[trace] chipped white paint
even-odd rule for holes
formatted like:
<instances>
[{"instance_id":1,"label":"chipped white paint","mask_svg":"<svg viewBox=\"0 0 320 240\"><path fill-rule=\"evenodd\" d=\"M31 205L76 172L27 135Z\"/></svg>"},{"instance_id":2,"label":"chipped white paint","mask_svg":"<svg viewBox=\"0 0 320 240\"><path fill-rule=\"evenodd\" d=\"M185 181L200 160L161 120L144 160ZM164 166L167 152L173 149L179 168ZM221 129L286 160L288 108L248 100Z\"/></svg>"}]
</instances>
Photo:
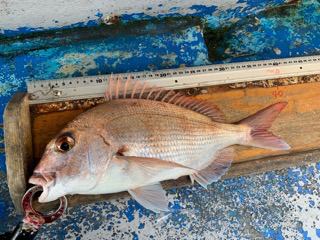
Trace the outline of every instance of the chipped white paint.
<instances>
[{"instance_id":1,"label":"chipped white paint","mask_svg":"<svg viewBox=\"0 0 320 240\"><path fill-rule=\"evenodd\" d=\"M283 193L281 194L285 200L286 198L288 202L293 203L289 208L289 210L286 214L285 220L282 224L284 225L283 230L283 235L287 236L288 239L295 239L298 234L298 231L292 231L291 226L291 222L299 222L303 223L303 229L308 232L307 237L311 238L311 240L319 239L319 236L316 235L315 229L320 229L320 210L318 206L320 201L319 189L315 188L312 192L312 194L298 194L294 195ZM318 171L314 178L314 182L311 182L307 179L305 179L306 183L302 181L298 181L297 185L304 187L306 184L310 186L315 186L320 185L320 174ZM299 190L297 186L295 186L295 192L298 192ZM310 206L310 202L314 202L315 204L314 206ZM301 171L298 176L301 177Z\"/></svg>"},{"instance_id":2,"label":"chipped white paint","mask_svg":"<svg viewBox=\"0 0 320 240\"><path fill-rule=\"evenodd\" d=\"M109 59L116 59L113 64L113 66L116 66L118 62L124 61L129 58L133 56L132 52L117 51L103 52L99 52L92 50L91 54L90 55L83 53L76 53L66 54L63 59L62 57L58 62L61 67L57 70L58 75L60 73L65 75L68 74L72 75L72 73L76 72L80 72L84 75L86 75L87 68L88 69L93 69L97 68L96 62L92 59L94 59L98 57L105 57ZM77 64L76 64L71 60L73 59L77 59Z\"/></svg>"},{"instance_id":3,"label":"chipped white paint","mask_svg":"<svg viewBox=\"0 0 320 240\"><path fill-rule=\"evenodd\" d=\"M171 14L184 15L196 13L197 10L191 6L200 5L207 7L216 6L217 10L211 14L216 16L219 11L224 11L238 8L240 12L247 6L246 3L240 3L236 0L228 0L224 1L218 0L186 0L188 1L174 0L170 1L164 0L149 0L145 1L123 0L67 0L26 0L22 1L18 0L0 0L0 33L6 30L16 30L23 27L30 28L41 29L58 28L71 25L77 23L86 23L91 20L98 20L100 15L106 19L109 15L116 14L142 14L155 17L161 15Z\"/></svg>"},{"instance_id":4,"label":"chipped white paint","mask_svg":"<svg viewBox=\"0 0 320 240\"><path fill-rule=\"evenodd\" d=\"M320 209L316 208L309 207L310 201L314 201L316 204L319 203L319 196L315 195L310 195L290 196L286 196L286 194L282 194L287 198L289 202L293 202L295 203L290 209L286 215L285 222L282 224L286 227L283 227L283 235L288 236L287 240L288 239L295 239L298 234L298 231L293 231L289 224L292 222L299 222L303 223L303 229L308 232L307 236L314 240L319 239L316 233L315 229L320 229Z\"/></svg>"}]
</instances>

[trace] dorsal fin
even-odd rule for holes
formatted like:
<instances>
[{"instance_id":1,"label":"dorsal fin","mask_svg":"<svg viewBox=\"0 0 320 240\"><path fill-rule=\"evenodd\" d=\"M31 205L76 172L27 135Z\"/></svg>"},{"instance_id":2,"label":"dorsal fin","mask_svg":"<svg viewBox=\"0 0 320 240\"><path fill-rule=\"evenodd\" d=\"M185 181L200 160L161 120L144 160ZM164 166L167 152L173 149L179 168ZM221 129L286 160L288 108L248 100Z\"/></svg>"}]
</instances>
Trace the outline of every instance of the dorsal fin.
<instances>
[{"instance_id":1,"label":"dorsal fin","mask_svg":"<svg viewBox=\"0 0 320 240\"><path fill-rule=\"evenodd\" d=\"M164 102L183 107L202 114L207 116L211 118L215 121L223 121L224 115L218 107L206 101L185 96L183 96L179 93L176 93L172 90L167 90L164 88L158 89L156 85L150 87L147 82L141 83L141 81L132 81L130 76L126 79L122 80L122 77L119 75L117 79L114 79L112 74L105 94L105 100L108 101L119 99L127 98L136 99L144 99L156 101Z\"/></svg>"}]
</instances>

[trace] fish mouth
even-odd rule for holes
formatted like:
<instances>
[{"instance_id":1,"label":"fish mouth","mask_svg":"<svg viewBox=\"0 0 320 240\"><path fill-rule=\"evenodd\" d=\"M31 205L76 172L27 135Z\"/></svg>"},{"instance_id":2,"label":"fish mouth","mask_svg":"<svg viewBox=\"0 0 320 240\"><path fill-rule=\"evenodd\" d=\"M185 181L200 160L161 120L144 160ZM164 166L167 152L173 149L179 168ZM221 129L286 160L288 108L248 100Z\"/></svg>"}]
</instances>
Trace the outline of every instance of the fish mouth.
<instances>
[{"instance_id":1,"label":"fish mouth","mask_svg":"<svg viewBox=\"0 0 320 240\"><path fill-rule=\"evenodd\" d=\"M47 173L34 172L32 176L30 177L28 182L35 185L40 186L43 188L43 191L40 196L38 200L40 203L45 202L47 202L46 199L48 197L50 188L55 185L56 173L54 172L45 172Z\"/></svg>"}]
</instances>

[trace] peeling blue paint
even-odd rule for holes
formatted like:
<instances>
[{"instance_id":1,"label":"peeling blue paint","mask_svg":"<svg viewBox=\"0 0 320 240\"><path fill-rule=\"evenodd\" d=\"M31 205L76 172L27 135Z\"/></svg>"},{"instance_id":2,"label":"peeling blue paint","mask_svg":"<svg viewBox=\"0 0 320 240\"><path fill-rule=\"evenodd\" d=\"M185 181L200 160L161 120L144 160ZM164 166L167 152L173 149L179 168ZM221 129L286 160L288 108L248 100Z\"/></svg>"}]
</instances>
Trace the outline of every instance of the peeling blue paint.
<instances>
[{"instance_id":1,"label":"peeling blue paint","mask_svg":"<svg viewBox=\"0 0 320 240\"><path fill-rule=\"evenodd\" d=\"M121 18L124 23L129 22L135 20L143 20L157 18L159 19L170 16L198 16L202 17L206 19L212 19L211 16L218 16L218 19L216 23L220 26L233 22L237 19L240 19L249 16L267 8L281 6L287 2L284 0L263 0L259 1L238 1L238 6L240 7L230 9L222 10L217 11L217 6L194 5L189 8L194 13L187 13L183 15L179 12L180 8L176 7L171 8L165 15L160 11L158 15L149 15L143 12L132 14L121 14ZM86 22L69 23L69 25L59 28L62 29L67 29L77 27L85 27L98 26L104 14L98 10L99 11L90 16L87 17L88 19L96 17L94 20L90 20ZM8 36L13 36L19 34L24 34L32 32L36 32L46 30L54 30L58 28L51 28L47 29L40 27L36 28L28 27L22 27L15 30L3 29L3 35ZM158 7L162 7L164 5L159 3ZM147 10L151 10L150 6Z\"/></svg>"},{"instance_id":2,"label":"peeling blue paint","mask_svg":"<svg viewBox=\"0 0 320 240\"><path fill-rule=\"evenodd\" d=\"M134 71L151 70L169 68L177 68L182 63L187 66L198 65L204 65L208 62L206 51L207 51L200 31L194 27L184 30L180 33L163 34L154 36L143 36L132 38L132 36L115 36L112 40L109 38L99 40L82 42L71 44L67 46L31 51L14 57L9 59L4 58L0 58L0 89L0 100L3 107L0 109L1 123L3 110L6 103L13 94L18 91L26 91L26 82L32 80L38 80L69 77L74 77L86 75L93 75Z\"/></svg>"},{"instance_id":3,"label":"peeling blue paint","mask_svg":"<svg viewBox=\"0 0 320 240\"><path fill-rule=\"evenodd\" d=\"M99 12L94 15L97 16L99 20L103 17L103 13ZM89 17L88 16L88 18L89 18Z\"/></svg>"},{"instance_id":4,"label":"peeling blue paint","mask_svg":"<svg viewBox=\"0 0 320 240\"><path fill-rule=\"evenodd\" d=\"M268 229L265 235L266 238L270 238L278 240L284 240L284 237L283 236L280 228L279 227L276 231L273 229Z\"/></svg>"},{"instance_id":5,"label":"peeling blue paint","mask_svg":"<svg viewBox=\"0 0 320 240\"><path fill-rule=\"evenodd\" d=\"M308 236L308 231L303 230L303 228L298 228L298 231L302 234L303 238L303 239L308 240L313 240L309 237Z\"/></svg>"},{"instance_id":6,"label":"peeling blue paint","mask_svg":"<svg viewBox=\"0 0 320 240\"><path fill-rule=\"evenodd\" d=\"M0 171L4 173L6 172L5 156L5 154L4 153L0 153Z\"/></svg>"},{"instance_id":7,"label":"peeling blue paint","mask_svg":"<svg viewBox=\"0 0 320 240\"><path fill-rule=\"evenodd\" d=\"M213 15L211 14L217 10L217 7L215 6L208 7L204 5L194 5L189 9L195 10L195 14L198 15L203 15L208 16Z\"/></svg>"},{"instance_id":8,"label":"peeling blue paint","mask_svg":"<svg viewBox=\"0 0 320 240\"><path fill-rule=\"evenodd\" d=\"M225 43L229 48L221 48L220 53L228 62L245 61L264 59L273 59L287 57L295 57L309 55L319 54L320 39L316 34L320 20L320 3L315 1L310 1L306 0L296 5L285 8L281 11L276 8L273 10L266 10L262 11L257 14L239 21L234 28L225 38Z\"/></svg>"}]
</instances>

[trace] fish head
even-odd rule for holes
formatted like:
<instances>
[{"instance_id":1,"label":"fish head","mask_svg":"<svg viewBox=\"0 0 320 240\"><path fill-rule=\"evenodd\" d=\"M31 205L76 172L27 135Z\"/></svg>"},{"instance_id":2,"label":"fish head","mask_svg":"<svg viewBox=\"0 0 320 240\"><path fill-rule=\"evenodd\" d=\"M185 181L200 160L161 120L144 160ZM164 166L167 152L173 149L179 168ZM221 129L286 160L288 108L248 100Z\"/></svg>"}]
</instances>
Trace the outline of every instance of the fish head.
<instances>
[{"instance_id":1,"label":"fish head","mask_svg":"<svg viewBox=\"0 0 320 240\"><path fill-rule=\"evenodd\" d=\"M108 163L112 156L111 146L105 143L104 139L94 131L82 131L78 129L67 129L64 130L49 142L40 161L34 170L32 175L29 179L29 183L43 187L43 191L39 198L39 202L47 202L56 200L60 197L68 194L85 193L96 185L102 175L103 175Z\"/></svg>"}]
</instances>

